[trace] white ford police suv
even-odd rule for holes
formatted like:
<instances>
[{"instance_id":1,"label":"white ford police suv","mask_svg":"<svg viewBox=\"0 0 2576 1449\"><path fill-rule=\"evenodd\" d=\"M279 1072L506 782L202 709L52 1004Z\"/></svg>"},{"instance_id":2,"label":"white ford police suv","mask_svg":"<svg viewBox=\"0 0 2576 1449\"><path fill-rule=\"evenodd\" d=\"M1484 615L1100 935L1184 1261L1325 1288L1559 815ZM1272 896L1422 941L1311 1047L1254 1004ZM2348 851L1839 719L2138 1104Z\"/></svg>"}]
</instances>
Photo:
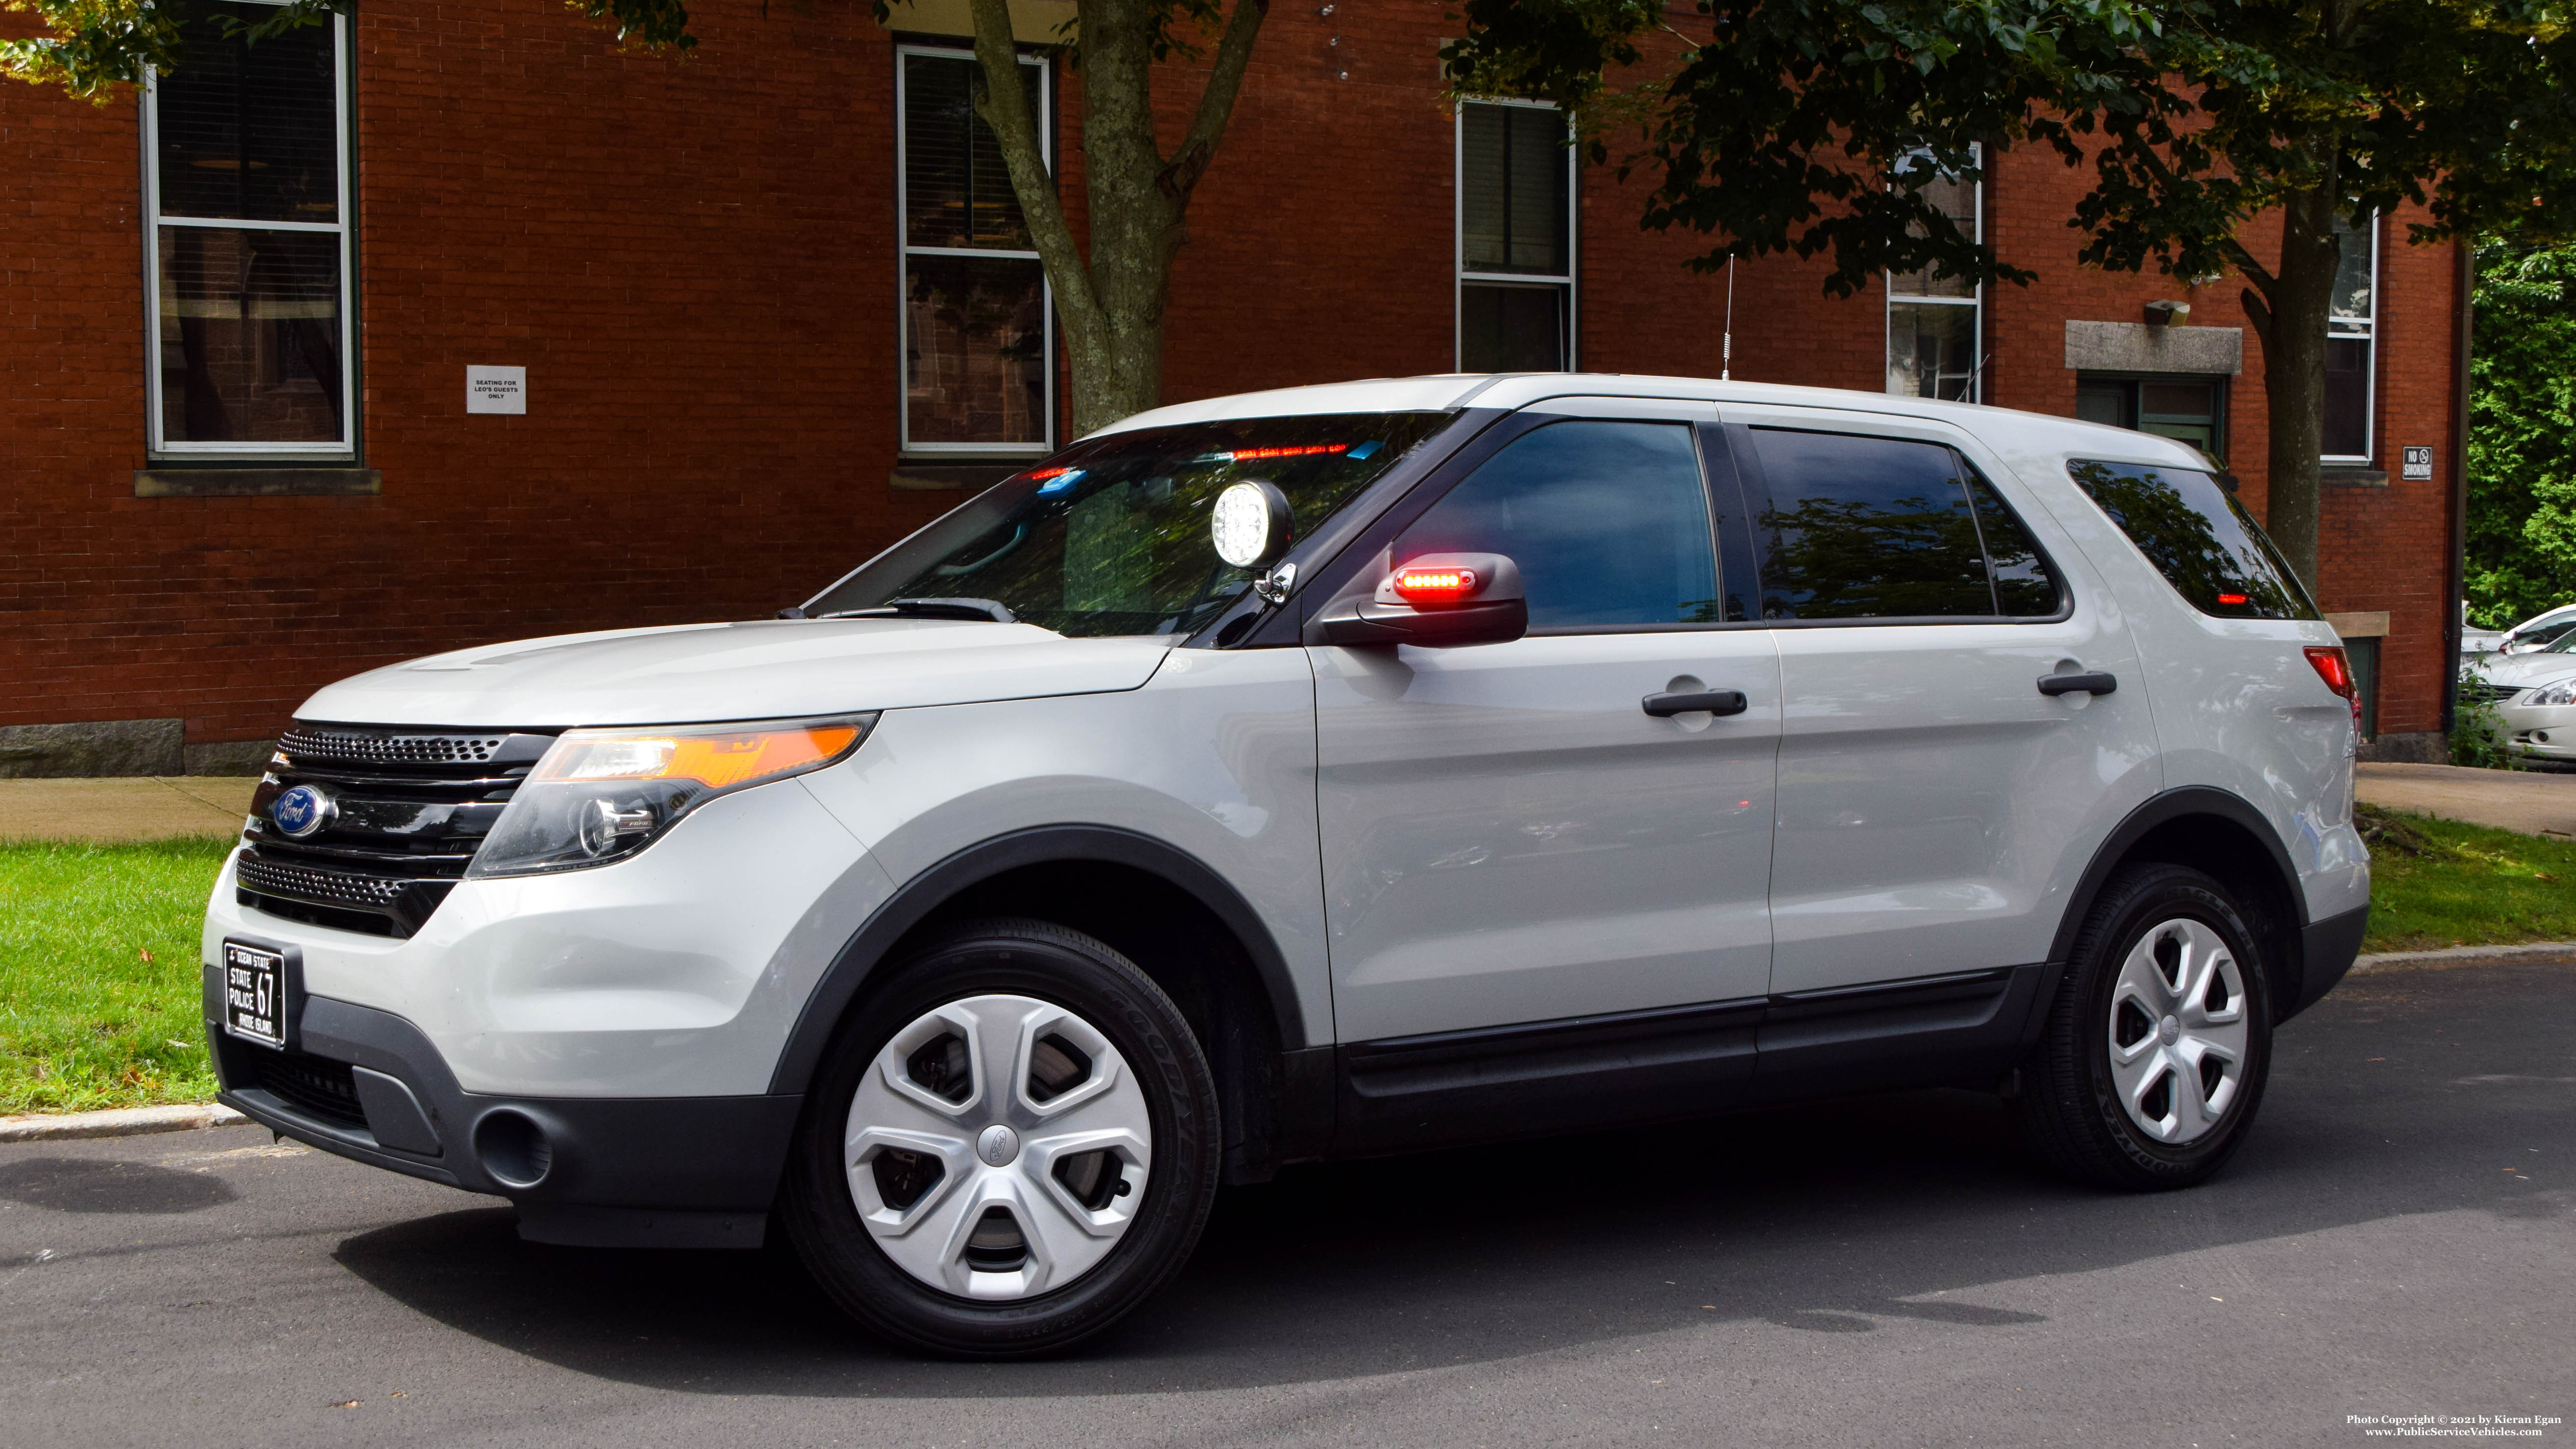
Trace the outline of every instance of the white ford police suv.
<instances>
[{"instance_id":1,"label":"white ford police suv","mask_svg":"<svg viewBox=\"0 0 2576 1449\"><path fill-rule=\"evenodd\" d=\"M513 1201L526 1238L584 1245L755 1246L775 1220L837 1302L897 1339L949 1353L1012 1355L1064 1346L1129 1313L1185 1262L1220 1184L1263 1180L1283 1164L1944 1082L2003 1091L2043 1154L2089 1181L2147 1190L2205 1179L2240 1145L2261 1100L2274 1029L2338 981L2364 932L2368 858L2349 821L2355 697L2337 637L2201 455L2156 436L1965 405L1694 380L1549 374L1359 382L1189 403L1134 417L985 492L778 619L589 634L469 649L366 673L316 693L281 740L204 929L206 1013L227 1103L283 1134L364 1162Z\"/></svg>"}]
</instances>

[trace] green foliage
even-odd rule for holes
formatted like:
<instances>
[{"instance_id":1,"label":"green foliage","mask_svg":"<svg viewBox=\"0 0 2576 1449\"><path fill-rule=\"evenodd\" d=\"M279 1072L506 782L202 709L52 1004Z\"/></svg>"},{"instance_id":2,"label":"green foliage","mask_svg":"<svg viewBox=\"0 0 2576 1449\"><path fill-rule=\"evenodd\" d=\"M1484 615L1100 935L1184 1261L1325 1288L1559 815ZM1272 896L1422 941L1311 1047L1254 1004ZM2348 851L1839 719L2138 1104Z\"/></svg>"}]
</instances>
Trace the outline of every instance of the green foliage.
<instances>
[{"instance_id":1,"label":"green foliage","mask_svg":"<svg viewBox=\"0 0 2576 1449\"><path fill-rule=\"evenodd\" d=\"M169 71L186 62L181 30L197 9L185 0L0 0L0 9L37 15L49 32L45 37L0 42L0 73L33 83L59 86L77 97L102 102L143 81L151 70ZM351 0L291 0L258 24L246 26L226 14L221 29L227 37L247 33L252 43L286 30L319 23L336 13L345 13Z\"/></svg>"},{"instance_id":2,"label":"green foliage","mask_svg":"<svg viewBox=\"0 0 2576 1449\"><path fill-rule=\"evenodd\" d=\"M2506 628L2556 605L2576 600L2576 247L2537 249L2490 242L2478 251L2468 464L2469 485L2465 590L2475 618L2487 627Z\"/></svg>"},{"instance_id":3,"label":"green foliage","mask_svg":"<svg viewBox=\"0 0 2576 1449\"><path fill-rule=\"evenodd\" d=\"M200 937L208 896L231 841L192 839L133 845L0 845L0 1113L130 1106L209 1099L216 1090L202 1029Z\"/></svg>"},{"instance_id":4,"label":"green foliage","mask_svg":"<svg viewBox=\"0 0 2576 1449\"><path fill-rule=\"evenodd\" d=\"M2451 764L2462 767L2515 770L2523 767L2508 747L2509 734L2497 705L2481 690L2472 692L2472 686L2485 683L2483 669L2475 661L2464 663L2459 681L2454 685L2453 722L2447 743Z\"/></svg>"}]
</instances>

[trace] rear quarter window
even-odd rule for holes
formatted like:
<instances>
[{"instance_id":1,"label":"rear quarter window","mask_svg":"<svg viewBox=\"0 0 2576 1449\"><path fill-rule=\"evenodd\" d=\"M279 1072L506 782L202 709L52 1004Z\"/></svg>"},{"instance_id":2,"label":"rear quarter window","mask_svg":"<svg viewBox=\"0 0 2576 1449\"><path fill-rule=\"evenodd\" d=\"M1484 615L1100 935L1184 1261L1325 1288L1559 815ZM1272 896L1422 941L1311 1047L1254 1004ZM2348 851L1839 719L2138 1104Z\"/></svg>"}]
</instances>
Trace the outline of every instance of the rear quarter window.
<instances>
[{"instance_id":1,"label":"rear quarter window","mask_svg":"<svg viewBox=\"0 0 2576 1449\"><path fill-rule=\"evenodd\" d=\"M2204 614L2220 618L2319 619L2319 612L2276 549L2240 503L2207 472L2154 465L2079 460L2068 463L2070 476L2112 519L2187 602Z\"/></svg>"}]
</instances>

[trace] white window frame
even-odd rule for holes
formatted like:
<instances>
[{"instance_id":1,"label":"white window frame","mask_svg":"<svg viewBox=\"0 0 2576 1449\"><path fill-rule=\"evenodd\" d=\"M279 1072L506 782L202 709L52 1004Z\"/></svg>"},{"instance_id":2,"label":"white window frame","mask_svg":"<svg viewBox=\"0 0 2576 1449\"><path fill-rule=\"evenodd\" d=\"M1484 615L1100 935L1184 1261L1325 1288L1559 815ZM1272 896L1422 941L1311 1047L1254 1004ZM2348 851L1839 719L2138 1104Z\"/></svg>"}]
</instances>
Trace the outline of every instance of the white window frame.
<instances>
[{"instance_id":1,"label":"white window frame","mask_svg":"<svg viewBox=\"0 0 2576 1449\"><path fill-rule=\"evenodd\" d=\"M1453 119L1453 366L1463 371L1463 289L1470 284L1558 288L1563 292L1564 372L1579 371L1579 293L1580 245L1579 168L1568 145L1565 167L1567 229L1565 271L1560 274L1470 271L1465 261L1464 212L1465 189L1464 118L1469 104L1560 111L1555 103L1511 98L1470 98L1457 105Z\"/></svg>"},{"instance_id":2,"label":"white window frame","mask_svg":"<svg viewBox=\"0 0 2576 1449\"><path fill-rule=\"evenodd\" d=\"M2351 318L2329 315L2327 326L2328 340L2359 340L2365 344L2364 367L2364 451L2358 455L2321 453L2321 463L2344 465L2368 465L2376 455L2376 323L2380 261L2380 215L2374 212L2362 232L2347 233L2347 237L2366 235L2370 246L2370 309L2367 316Z\"/></svg>"},{"instance_id":3,"label":"white window frame","mask_svg":"<svg viewBox=\"0 0 2576 1449\"><path fill-rule=\"evenodd\" d=\"M353 80L347 16L335 14L330 19L336 80L334 127L338 180L336 220L331 224L162 215L156 74L147 76L142 100L144 168L143 243L145 252L147 448L151 456L167 458L355 458L358 409L356 360L358 333L356 322L351 116ZM164 432L162 305L159 251L161 229L169 226L337 234L340 239L339 283L342 439L330 442L210 442L166 439ZM283 6L286 0L240 0L245 3Z\"/></svg>"},{"instance_id":4,"label":"white window frame","mask_svg":"<svg viewBox=\"0 0 2576 1449\"><path fill-rule=\"evenodd\" d=\"M1975 283L1966 297L1943 297L1897 292L1898 273L1883 273L1883 310L1880 353L1882 377L1886 374L1892 337L1893 315L1897 306L1941 305L1971 309L1972 363L1966 395L1961 400L1972 404L1982 402L1982 372L1986 356L1982 314L1983 282ZM1979 162L1980 178L1973 188L1973 233L1969 240L1982 244L1984 217L1984 186L1981 144L1970 148Z\"/></svg>"},{"instance_id":5,"label":"white window frame","mask_svg":"<svg viewBox=\"0 0 2576 1449\"><path fill-rule=\"evenodd\" d=\"M896 270L898 341L896 379L899 419L899 452L905 457L1043 457L1055 451L1058 412L1055 320L1051 287L1039 252L1033 249L922 247L909 243L908 112L908 57L916 55L976 61L973 49L922 45L896 46L895 131L895 180L898 263ZM1043 402L1042 437L1035 443L915 442L910 435L910 302L906 280L910 256L1014 257L1038 262L1041 283ZM1051 175L1054 162L1052 67L1046 58L1021 54L1018 62L1039 72L1037 141Z\"/></svg>"}]
</instances>

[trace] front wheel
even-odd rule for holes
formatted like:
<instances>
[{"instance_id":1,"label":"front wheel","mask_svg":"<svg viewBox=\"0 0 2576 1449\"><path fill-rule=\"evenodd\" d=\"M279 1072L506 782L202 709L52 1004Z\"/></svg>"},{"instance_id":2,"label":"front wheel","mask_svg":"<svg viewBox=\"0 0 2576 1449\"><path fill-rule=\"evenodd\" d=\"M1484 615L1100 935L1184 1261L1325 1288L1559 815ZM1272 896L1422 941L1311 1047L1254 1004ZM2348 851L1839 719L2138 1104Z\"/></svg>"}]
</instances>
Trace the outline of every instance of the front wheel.
<instances>
[{"instance_id":1,"label":"front wheel","mask_svg":"<svg viewBox=\"0 0 2576 1449\"><path fill-rule=\"evenodd\" d=\"M1110 1326L1168 1280L1192 1250L1217 1189L1219 1136L1213 1080L1195 1038L1168 997L1127 959L1100 941L1044 922L993 920L955 932L895 969L842 1034L813 1087L790 1169L784 1216L793 1243L822 1286L849 1313L893 1338L934 1351L982 1358L1055 1351Z\"/></svg>"},{"instance_id":2,"label":"front wheel","mask_svg":"<svg viewBox=\"0 0 2576 1449\"><path fill-rule=\"evenodd\" d=\"M2271 1017L2268 979L2252 933L2224 886L2199 871L2168 863L2127 868L2108 882L2081 932L2037 1052L2025 1068L2015 1111L2025 1135L2045 1158L2077 1178L2128 1190L2157 1190L2194 1185L2215 1173L2239 1146L2258 1107L2268 1073Z\"/></svg>"}]
</instances>

